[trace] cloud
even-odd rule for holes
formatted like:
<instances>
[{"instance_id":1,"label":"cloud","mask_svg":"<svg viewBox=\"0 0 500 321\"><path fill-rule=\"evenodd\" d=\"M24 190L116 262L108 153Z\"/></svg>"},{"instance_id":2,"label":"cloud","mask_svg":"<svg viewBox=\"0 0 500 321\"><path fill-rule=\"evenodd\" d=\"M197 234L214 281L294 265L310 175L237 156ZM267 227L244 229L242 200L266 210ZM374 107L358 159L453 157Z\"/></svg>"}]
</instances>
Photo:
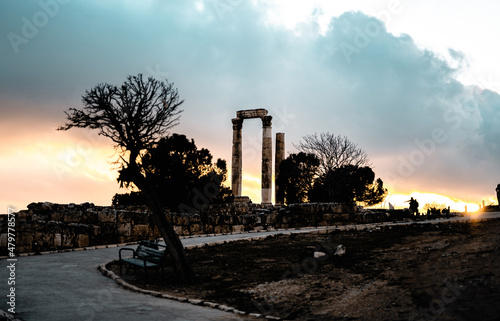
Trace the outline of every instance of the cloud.
<instances>
[{"instance_id":1,"label":"cloud","mask_svg":"<svg viewBox=\"0 0 500 321\"><path fill-rule=\"evenodd\" d=\"M372 157L385 159L383 163L376 164L383 179L386 172L390 181L405 189L416 188L421 190L432 189L438 192L450 191L449 185L455 186L455 195L478 197L483 193L489 193L489 189L500 177L492 173L500 160L497 143L500 125L499 112L500 99L497 93L461 84L456 77L463 65L453 68L443 59L430 51L418 48L409 35L395 36L387 32L381 22L358 12L351 12L334 19L326 35L318 40L318 56L324 71L332 78L331 99L338 107L331 106L332 113L346 126L339 125L339 130L349 131L349 127L353 126L357 141L368 149ZM451 57L460 60L465 59L458 51L450 49ZM478 168L480 163L487 167Z\"/></svg>"},{"instance_id":2,"label":"cloud","mask_svg":"<svg viewBox=\"0 0 500 321\"><path fill-rule=\"evenodd\" d=\"M87 1L61 5L57 14L16 55L5 38L0 44L5 61L0 74L0 100L3 122L15 120L22 135L54 135L54 128L64 121L64 109L81 106L80 98L84 91L102 82L120 85L128 74L149 73L169 77L185 100L180 126L173 129L195 139L198 146L210 149L216 157L225 158L230 165L232 132L230 120L238 109L267 108L273 117L273 129L286 133L287 152L293 151L292 144L307 134L327 131L348 136L368 152L378 176L401 191L417 189L451 196L475 199L491 193L500 178L497 173L500 156L498 143L500 96L495 92L461 84L456 78L467 65L467 60L460 48L449 50L450 60L417 46L410 35L389 33L382 22L361 12L348 12L333 18L326 32L319 34L317 11L294 31L269 22L265 8L241 1L168 2L152 1L140 6L135 2ZM24 15L29 18L40 9L36 3L22 4L9 2L10 14L0 13L2 29L20 33ZM247 160L251 176L260 177L258 151L260 125L245 121L243 147L248 155L258 155ZM43 122L47 126L31 126L36 121ZM31 118L29 122L18 121L24 117Z\"/></svg>"}]
</instances>

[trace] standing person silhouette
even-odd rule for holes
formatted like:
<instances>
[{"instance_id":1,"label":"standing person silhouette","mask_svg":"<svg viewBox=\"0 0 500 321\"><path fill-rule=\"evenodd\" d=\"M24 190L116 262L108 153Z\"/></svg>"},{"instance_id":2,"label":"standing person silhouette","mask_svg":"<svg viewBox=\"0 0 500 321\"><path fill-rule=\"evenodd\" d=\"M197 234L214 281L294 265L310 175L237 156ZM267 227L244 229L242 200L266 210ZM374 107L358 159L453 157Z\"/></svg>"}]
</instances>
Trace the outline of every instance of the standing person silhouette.
<instances>
[{"instance_id":1,"label":"standing person silhouette","mask_svg":"<svg viewBox=\"0 0 500 321\"><path fill-rule=\"evenodd\" d=\"M412 197L411 198L411 199L405 202L409 202L409 207L412 214L413 215L418 215L418 210L419 204L417 200Z\"/></svg>"},{"instance_id":2,"label":"standing person silhouette","mask_svg":"<svg viewBox=\"0 0 500 321\"><path fill-rule=\"evenodd\" d=\"M496 191L498 204L500 207L500 184L498 184L496 188Z\"/></svg>"}]
</instances>

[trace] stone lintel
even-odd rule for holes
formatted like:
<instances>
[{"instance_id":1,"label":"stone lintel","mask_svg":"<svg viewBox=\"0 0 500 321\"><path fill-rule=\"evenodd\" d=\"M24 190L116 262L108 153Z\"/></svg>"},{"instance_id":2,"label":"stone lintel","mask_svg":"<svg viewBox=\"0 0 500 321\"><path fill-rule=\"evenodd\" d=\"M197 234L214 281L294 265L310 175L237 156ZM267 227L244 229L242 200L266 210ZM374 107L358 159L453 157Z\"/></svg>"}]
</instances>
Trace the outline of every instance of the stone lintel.
<instances>
[{"instance_id":1,"label":"stone lintel","mask_svg":"<svg viewBox=\"0 0 500 321\"><path fill-rule=\"evenodd\" d=\"M266 109L260 108L262 109L253 109L243 110L237 111L237 118L245 119L252 118L261 118L268 115L268 111Z\"/></svg>"}]
</instances>

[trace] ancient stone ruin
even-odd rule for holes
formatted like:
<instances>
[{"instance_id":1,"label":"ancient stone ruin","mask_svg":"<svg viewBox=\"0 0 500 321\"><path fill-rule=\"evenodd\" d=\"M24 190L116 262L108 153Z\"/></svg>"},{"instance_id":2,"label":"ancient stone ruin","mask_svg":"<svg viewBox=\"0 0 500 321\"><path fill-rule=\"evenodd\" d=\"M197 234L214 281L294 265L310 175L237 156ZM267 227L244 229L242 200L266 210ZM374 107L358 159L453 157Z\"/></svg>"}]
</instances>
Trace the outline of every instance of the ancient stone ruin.
<instances>
[{"instance_id":1,"label":"ancient stone ruin","mask_svg":"<svg viewBox=\"0 0 500 321\"><path fill-rule=\"evenodd\" d=\"M281 162L285 159L285 134L283 133L277 133L276 136L276 141L275 164L275 201L276 205L280 205L284 204L284 199L279 197L278 192L280 188L279 183L278 185L277 180L279 173L279 166Z\"/></svg>"},{"instance_id":2,"label":"ancient stone ruin","mask_svg":"<svg viewBox=\"0 0 500 321\"><path fill-rule=\"evenodd\" d=\"M261 181L262 191L262 204L268 205L272 204L272 116L269 117L267 109L250 109L237 111L237 117L232 119L233 129L232 164L232 191L235 197L235 202L240 202L249 198L242 196L242 128L244 119L260 118L263 124L262 147L262 177ZM284 157L284 133L278 133L276 137L276 168ZM277 186L274 190L278 190Z\"/></svg>"},{"instance_id":3,"label":"ancient stone ruin","mask_svg":"<svg viewBox=\"0 0 500 321\"><path fill-rule=\"evenodd\" d=\"M151 213L146 206L120 206L116 207L96 206L90 203L78 204L56 204L45 202L28 204L28 210L16 212L16 253L24 253L71 249L134 242L141 240L159 238L160 236ZM389 219L386 215L356 215L354 206L334 203L318 203L296 204L285 207L280 207L249 203L233 203L231 204L215 204L206 206L198 213L177 213L165 212L166 218L179 236L239 233L253 231L273 231L281 229L294 229L302 227L314 227L343 225L372 222ZM0 258L8 254L8 242L7 233L9 216L0 214Z\"/></svg>"}]
</instances>

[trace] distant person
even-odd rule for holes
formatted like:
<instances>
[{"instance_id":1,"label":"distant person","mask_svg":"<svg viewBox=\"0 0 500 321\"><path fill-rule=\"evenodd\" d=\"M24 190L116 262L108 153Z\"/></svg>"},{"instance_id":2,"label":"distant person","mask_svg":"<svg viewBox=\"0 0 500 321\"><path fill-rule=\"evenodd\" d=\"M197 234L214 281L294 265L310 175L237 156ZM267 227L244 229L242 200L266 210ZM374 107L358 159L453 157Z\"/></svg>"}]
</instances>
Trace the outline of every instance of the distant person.
<instances>
[{"instance_id":1,"label":"distant person","mask_svg":"<svg viewBox=\"0 0 500 321\"><path fill-rule=\"evenodd\" d=\"M419 211L418 210L419 204L417 200L415 199L414 198L413 205L413 210L415 214L415 215L419 215Z\"/></svg>"},{"instance_id":2,"label":"distant person","mask_svg":"<svg viewBox=\"0 0 500 321\"><path fill-rule=\"evenodd\" d=\"M411 198L411 199L405 202L409 202L409 208L413 216L414 215L418 215L418 210L419 204L417 200L412 197Z\"/></svg>"},{"instance_id":3,"label":"distant person","mask_svg":"<svg viewBox=\"0 0 500 321\"><path fill-rule=\"evenodd\" d=\"M496 188L496 191L498 204L500 207L500 184L498 184Z\"/></svg>"}]
</instances>

